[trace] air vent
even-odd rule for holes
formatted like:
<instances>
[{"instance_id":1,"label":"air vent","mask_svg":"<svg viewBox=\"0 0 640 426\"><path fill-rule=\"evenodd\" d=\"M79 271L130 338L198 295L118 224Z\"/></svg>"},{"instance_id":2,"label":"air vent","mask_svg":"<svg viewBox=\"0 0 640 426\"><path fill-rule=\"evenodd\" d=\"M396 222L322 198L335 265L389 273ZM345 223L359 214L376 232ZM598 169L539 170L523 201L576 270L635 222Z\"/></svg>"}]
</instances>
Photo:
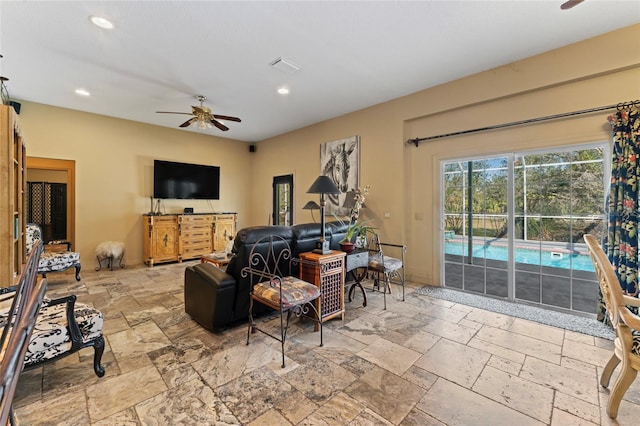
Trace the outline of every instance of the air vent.
<instances>
[{"instance_id":1,"label":"air vent","mask_svg":"<svg viewBox=\"0 0 640 426\"><path fill-rule=\"evenodd\" d=\"M292 74L300 70L301 68L292 62L280 57L270 63L272 67L286 74Z\"/></svg>"}]
</instances>

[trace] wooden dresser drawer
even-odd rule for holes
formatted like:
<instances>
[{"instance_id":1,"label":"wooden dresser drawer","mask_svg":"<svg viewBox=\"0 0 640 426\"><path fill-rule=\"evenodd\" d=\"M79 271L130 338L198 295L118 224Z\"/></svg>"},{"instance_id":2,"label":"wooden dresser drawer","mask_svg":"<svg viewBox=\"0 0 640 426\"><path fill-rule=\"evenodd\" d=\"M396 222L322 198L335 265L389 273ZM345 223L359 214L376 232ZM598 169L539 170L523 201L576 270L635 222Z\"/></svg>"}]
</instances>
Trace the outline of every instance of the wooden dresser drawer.
<instances>
[{"instance_id":1,"label":"wooden dresser drawer","mask_svg":"<svg viewBox=\"0 0 640 426\"><path fill-rule=\"evenodd\" d=\"M196 228L188 227L183 227L180 234L183 240L200 240L207 239L210 243L212 239L212 229L209 227Z\"/></svg>"},{"instance_id":2,"label":"wooden dresser drawer","mask_svg":"<svg viewBox=\"0 0 640 426\"><path fill-rule=\"evenodd\" d=\"M181 254L183 259L187 259L192 258L199 257L206 254L210 254L211 246L209 245L207 246L192 246L184 247Z\"/></svg>"},{"instance_id":3,"label":"wooden dresser drawer","mask_svg":"<svg viewBox=\"0 0 640 426\"><path fill-rule=\"evenodd\" d=\"M210 233L209 235L197 236L186 238L182 237L180 241L181 247L202 246L208 245L207 246L211 247L212 241Z\"/></svg>"},{"instance_id":4,"label":"wooden dresser drawer","mask_svg":"<svg viewBox=\"0 0 640 426\"><path fill-rule=\"evenodd\" d=\"M150 224L157 225L168 225L175 224L176 222L176 217L171 215L165 216L159 215L157 216L150 216L149 218Z\"/></svg>"},{"instance_id":5,"label":"wooden dresser drawer","mask_svg":"<svg viewBox=\"0 0 640 426\"><path fill-rule=\"evenodd\" d=\"M212 215L179 215L179 222L183 224L196 225L201 225L212 224L214 220Z\"/></svg>"}]
</instances>

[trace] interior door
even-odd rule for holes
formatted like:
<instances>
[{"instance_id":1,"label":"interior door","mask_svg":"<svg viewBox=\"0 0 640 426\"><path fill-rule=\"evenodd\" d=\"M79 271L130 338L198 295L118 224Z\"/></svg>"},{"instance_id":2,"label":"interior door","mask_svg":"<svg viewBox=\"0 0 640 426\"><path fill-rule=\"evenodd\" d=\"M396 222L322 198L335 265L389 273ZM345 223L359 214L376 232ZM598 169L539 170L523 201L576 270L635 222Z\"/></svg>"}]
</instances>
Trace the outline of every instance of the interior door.
<instances>
[{"instance_id":1,"label":"interior door","mask_svg":"<svg viewBox=\"0 0 640 426\"><path fill-rule=\"evenodd\" d=\"M293 175L284 175L274 177L273 182L273 212L272 217L274 225L281 225L288 226L293 224L293 212L292 208L293 204Z\"/></svg>"}]
</instances>

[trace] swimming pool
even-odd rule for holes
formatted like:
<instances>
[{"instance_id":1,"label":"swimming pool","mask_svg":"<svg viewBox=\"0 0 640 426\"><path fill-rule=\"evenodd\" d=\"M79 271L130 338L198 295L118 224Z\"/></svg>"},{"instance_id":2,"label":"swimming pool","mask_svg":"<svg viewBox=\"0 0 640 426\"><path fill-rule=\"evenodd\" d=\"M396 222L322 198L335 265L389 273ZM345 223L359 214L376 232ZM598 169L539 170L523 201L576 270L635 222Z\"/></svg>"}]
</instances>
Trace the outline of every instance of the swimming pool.
<instances>
[{"instance_id":1,"label":"swimming pool","mask_svg":"<svg viewBox=\"0 0 640 426\"><path fill-rule=\"evenodd\" d=\"M593 272L594 268L590 256L586 254L560 252L516 247L515 252L515 262L519 263L585 271ZM507 261L508 259L508 247L501 245L494 245L474 244L473 256L489 259ZM445 241L445 253L454 255L467 256L467 246L466 242L461 242Z\"/></svg>"}]
</instances>

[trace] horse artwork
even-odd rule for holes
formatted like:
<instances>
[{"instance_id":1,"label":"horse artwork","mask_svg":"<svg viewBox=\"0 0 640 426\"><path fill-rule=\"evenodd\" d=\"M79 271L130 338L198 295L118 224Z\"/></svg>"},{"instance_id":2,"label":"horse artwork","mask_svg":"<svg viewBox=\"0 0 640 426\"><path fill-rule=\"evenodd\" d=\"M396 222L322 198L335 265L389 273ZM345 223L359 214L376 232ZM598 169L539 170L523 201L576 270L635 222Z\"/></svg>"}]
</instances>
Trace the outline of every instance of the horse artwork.
<instances>
[{"instance_id":1,"label":"horse artwork","mask_svg":"<svg viewBox=\"0 0 640 426\"><path fill-rule=\"evenodd\" d=\"M345 202L347 198L347 193L352 193L359 187L359 181L360 149L358 136L353 136L348 138L325 143L320 145L320 158L321 174L330 177L341 192L340 194L326 194L325 214L343 216L348 215L350 208L345 206Z\"/></svg>"}]
</instances>

